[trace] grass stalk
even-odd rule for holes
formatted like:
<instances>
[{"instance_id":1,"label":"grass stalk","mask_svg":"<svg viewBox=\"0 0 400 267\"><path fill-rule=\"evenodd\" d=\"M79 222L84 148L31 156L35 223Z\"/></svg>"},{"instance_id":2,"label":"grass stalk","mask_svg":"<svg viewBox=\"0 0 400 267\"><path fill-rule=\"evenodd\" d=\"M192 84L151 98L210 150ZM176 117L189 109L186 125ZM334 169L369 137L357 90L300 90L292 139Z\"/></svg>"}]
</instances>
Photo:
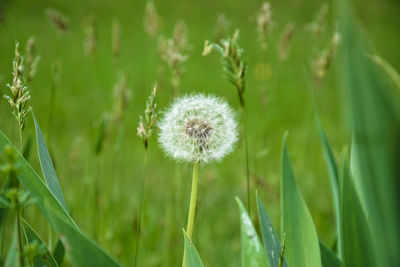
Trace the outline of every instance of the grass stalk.
<instances>
[{"instance_id":1,"label":"grass stalk","mask_svg":"<svg viewBox=\"0 0 400 267\"><path fill-rule=\"evenodd\" d=\"M18 246L19 254L18 252L19 258L20 267L21 266L25 266L24 264L23 249L22 238L21 231L22 231L21 227L20 210L19 204L17 204L16 213L16 219L18 235Z\"/></svg>"},{"instance_id":2,"label":"grass stalk","mask_svg":"<svg viewBox=\"0 0 400 267\"><path fill-rule=\"evenodd\" d=\"M247 127L247 120L246 115L245 108L246 107L242 106L243 126L244 149L245 157L246 176L247 190L247 209L250 216L251 212L251 200L250 193L251 195L250 182L250 175L248 150L248 146Z\"/></svg>"},{"instance_id":3,"label":"grass stalk","mask_svg":"<svg viewBox=\"0 0 400 267\"><path fill-rule=\"evenodd\" d=\"M194 222L196 208L197 198L198 177L198 171L199 165L196 161L193 166L193 170L192 183L190 201L188 218L186 231L189 238L192 239L192 237ZM184 251L182 266L185 267L186 249Z\"/></svg>"},{"instance_id":4,"label":"grass stalk","mask_svg":"<svg viewBox=\"0 0 400 267\"><path fill-rule=\"evenodd\" d=\"M143 211L145 187L146 171L147 167L148 151L146 146L145 151L143 166L143 174L141 186L140 195L140 203L138 216L136 232L135 251L134 261L134 265L132 266L136 267L137 265L137 261L138 257L140 240L141 228L142 215Z\"/></svg>"}]
</instances>

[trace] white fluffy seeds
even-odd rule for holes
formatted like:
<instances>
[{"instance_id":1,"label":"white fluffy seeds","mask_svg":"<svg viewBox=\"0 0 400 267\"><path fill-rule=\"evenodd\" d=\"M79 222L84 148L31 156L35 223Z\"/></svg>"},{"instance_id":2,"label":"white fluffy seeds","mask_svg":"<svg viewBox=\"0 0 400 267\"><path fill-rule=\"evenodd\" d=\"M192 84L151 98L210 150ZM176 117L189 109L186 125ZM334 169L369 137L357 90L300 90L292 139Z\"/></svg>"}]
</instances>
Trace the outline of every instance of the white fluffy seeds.
<instances>
[{"instance_id":1,"label":"white fluffy seeds","mask_svg":"<svg viewBox=\"0 0 400 267\"><path fill-rule=\"evenodd\" d=\"M221 99L213 96L208 96L201 94L196 94L182 97L176 100L165 113L159 125L160 130L159 139L159 143L166 153L176 159L191 162L202 162L219 161L233 150L233 146L237 139L237 124L234 117L234 113L227 103Z\"/></svg>"}]
</instances>

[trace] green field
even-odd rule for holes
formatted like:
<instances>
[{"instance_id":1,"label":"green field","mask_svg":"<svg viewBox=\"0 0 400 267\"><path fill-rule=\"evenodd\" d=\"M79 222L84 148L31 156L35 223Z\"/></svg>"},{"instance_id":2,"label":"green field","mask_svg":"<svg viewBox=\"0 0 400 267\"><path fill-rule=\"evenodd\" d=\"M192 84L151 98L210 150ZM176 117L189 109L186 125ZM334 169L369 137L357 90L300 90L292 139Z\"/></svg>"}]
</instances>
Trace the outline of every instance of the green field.
<instances>
[{"instance_id":1,"label":"green field","mask_svg":"<svg viewBox=\"0 0 400 267\"><path fill-rule=\"evenodd\" d=\"M288 149L298 185L312 216L320 239L330 247L336 247L335 216L328 170L315 117L314 98L322 125L339 164L351 147L352 127L347 89L343 82L340 54L345 44L340 41L327 73L322 82L315 86L312 73L312 60L328 47L339 23L334 1L271 1L272 21L269 31L267 49L261 50L257 30L257 15L263 1L154 1L159 17L159 28L155 39L148 35L144 28L146 1L22 1L0 1L0 95L10 94L6 84L11 83L15 43L19 41L21 54L25 56L25 46L30 35L35 37L36 54L40 56L36 74L27 85L31 95L30 104L46 140L63 193L68 211L80 229L126 266L133 266L136 244L138 215L145 152L142 139L137 136L138 117L144 114L146 101L157 81L157 109L159 119L175 97L195 92L216 95L226 100L235 111L239 125L243 119L236 90L225 78L219 54L214 52L207 56L202 56L205 39L215 42L217 19L220 14L226 14L228 25L224 38L232 36L236 29L240 29L239 44L244 49L243 57L248 66L245 91L251 192L251 216L256 229L260 231L256 206L256 189L278 232L281 227L281 157L283 135L287 132ZM149 144L138 266L180 266L184 247L182 229L186 227L187 212L189 205L192 165L167 157L158 144L156 127ZM240 266L241 243L239 214L235 197L247 202L243 131L241 127L235 150L222 161L201 165L193 241L205 266ZM396 70L400 70L400 2L393 0L358 1L352 1L353 12L367 41L363 41L366 47L373 46L373 53L388 61ZM159 56L158 39L171 37L175 24L182 19L186 23L188 45L184 53L188 56L179 86L175 90L171 82L171 70ZM0 128L16 146L20 147L18 124L6 99L0 98ZM120 122L114 122L112 118L115 108L114 87L123 73L127 75L130 98ZM28 163L42 176L37 151L35 129L32 116L28 115L22 142L32 144ZM49 223L34 204L26 210L27 220L48 245ZM4 262L13 234L15 216L7 216L0 230L2 240L0 265ZM286 25L294 21L295 26L287 60L279 59L279 48ZM50 8L60 11L68 20L68 29L61 34L45 13ZM308 30L324 2L330 8L323 22L324 30L319 36ZM85 54L85 43L89 22L94 24L95 33L93 57ZM120 49L118 55L113 55L112 30L113 20L120 23ZM75 265L68 255L64 260L63 266ZM51 236L53 248L58 236L52 229ZM5 175L0 174L0 186L5 184ZM105 121L104 137L100 130ZM56 65L59 77L53 73Z\"/></svg>"}]
</instances>

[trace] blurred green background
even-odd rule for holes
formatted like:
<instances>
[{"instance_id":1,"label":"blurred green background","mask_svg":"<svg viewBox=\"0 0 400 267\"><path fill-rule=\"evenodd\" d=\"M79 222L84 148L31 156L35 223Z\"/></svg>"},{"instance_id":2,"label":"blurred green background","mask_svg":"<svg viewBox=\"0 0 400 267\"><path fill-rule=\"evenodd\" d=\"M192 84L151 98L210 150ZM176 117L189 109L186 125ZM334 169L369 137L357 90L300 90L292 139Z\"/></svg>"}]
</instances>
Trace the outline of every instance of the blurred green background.
<instances>
[{"instance_id":1,"label":"blurred green background","mask_svg":"<svg viewBox=\"0 0 400 267\"><path fill-rule=\"evenodd\" d=\"M8 93L7 83L11 82L15 41L20 42L22 53L28 37L35 36L37 54L41 56L36 75L29 86L32 98L30 103L42 129L51 152L68 207L79 226L125 264L129 265L132 261L135 247L136 227L144 152L142 141L135 135L139 117L143 114L146 100L155 81L159 84L157 107L161 112L174 97L168 68L158 55L157 38L149 38L144 29L145 1L4 1L0 2L0 94ZM329 1L271 1L273 26L271 30L267 50L261 50L257 37L255 17L264 1L185 1L153 1L160 17L159 36L171 37L176 22L183 20L186 24L190 49L178 93L205 92L224 97L235 108L239 107L236 90L225 80L218 53L203 58L202 53L204 40L215 40L217 16L224 13L229 21L228 36L240 28L240 43L245 51L245 58L248 65L246 97L248 108L249 145L252 193L257 189L276 227L279 228L279 185L282 137L285 131L289 131L289 148L297 180L312 214L320 237L328 244L334 244L333 227L334 221L329 181L315 123L310 90L307 85L313 56L328 46L337 24L332 20L334 10ZM149 142L149 169L146 182L144 219L142 231L139 266L176 266L180 264L183 247L182 230L185 226L189 199L191 166L165 157L157 143L156 132ZM236 151L222 162L203 166L200 172L199 196L193 240L206 266L240 266L240 243L238 211L233 197L238 196L245 201L245 172L242 143L238 142ZM354 10L379 55L389 61L396 69L400 69L400 2L395 0L381 0L363 1L353 1ZM322 123L337 156L341 154L349 138L343 92L339 89L334 60L333 65L319 89L314 91ZM102 152L96 156L94 152L99 125L104 115L113 111L113 87L118 81L122 71L128 75L131 98L122 123L109 125ZM0 127L14 142L18 144L18 128L7 102L2 98L0 102ZM291 21L296 23L289 58L285 61L279 60L277 47L286 24ZM89 16L94 19L97 32L95 57L93 61L84 54L85 26ZM324 31L320 36L314 36L306 27L314 19L324 2L330 6ZM69 25L65 34L60 34L45 15L48 8L56 9L68 17ZM61 76L55 87L55 103L52 123L49 128L52 74L51 69L55 62L61 62ZM114 58L112 51L112 23L117 19L121 26L120 55ZM46 236L47 226L44 220L34 208L30 208L29 215L36 230ZM30 118L23 139L35 138ZM34 148L30 161L40 171Z\"/></svg>"}]
</instances>

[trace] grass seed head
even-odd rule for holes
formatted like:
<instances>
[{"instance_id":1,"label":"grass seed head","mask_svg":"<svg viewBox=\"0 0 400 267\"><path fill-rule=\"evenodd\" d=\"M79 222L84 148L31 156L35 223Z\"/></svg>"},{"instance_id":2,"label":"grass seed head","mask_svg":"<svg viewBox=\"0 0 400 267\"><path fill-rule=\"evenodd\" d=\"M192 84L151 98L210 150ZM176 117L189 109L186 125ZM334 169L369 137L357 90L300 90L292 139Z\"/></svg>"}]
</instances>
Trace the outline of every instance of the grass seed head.
<instances>
[{"instance_id":1,"label":"grass seed head","mask_svg":"<svg viewBox=\"0 0 400 267\"><path fill-rule=\"evenodd\" d=\"M329 10L329 5L326 3L324 3L319 10L314 19L312 22L306 25L306 29L316 36L321 36L324 32L326 27L325 22L326 24L326 18L328 14Z\"/></svg>"},{"instance_id":2,"label":"grass seed head","mask_svg":"<svg viewBox=\"0 0 400 267\"><path fill-rule=\"evenodd\" d=\"M122 119L126 111L128 105L131 98L131 90L128 85L128 76L124 73L122 73L120 79L116 85L114 87L114 112L113 116L116 123L118 123L122 122Z\"/></svg>"},{"instance_id":3,"label":"grass seed head","mask_svg":"<svg viewBox=\"0 0 400 267\"><path fill-rule=\"evenodd\" d=\"M49 8L47 9L46 10L46 14L49 20L52 24L58 31L59 33L63 34L68 30L69 24L67 17L59 11L54 9Z\"/></svg>"},{"instance_id":4,"label":"grass seed head","mask_svg":"<svg viewBox=\"0 0 400 267\"><path fill-rule=\"evenodd\" d=\"M20 44L16 43L15 50L15 57L13 63L13 73L12 71L13 77L12 84L7 85L12 93L9 95L3 95L8 101L13 109L13 114L16 118L18 122L21 131L24 129L26 116L28 115L31 110L31 108L28 103L30 97L30 92L23 82L23 78L24 66L23 59L18 50Z\"/></svg>"},{"instance_id":5,"label":"grass seed head","mask_svg":"<svg viewBox=\"0 0 400 267\"><path fill-rule=\"evenodd\" d=\"M85 34L84 45L84 49L85 55L94 60L96 56L97 42L97 31L96 22L93 16L89 16L91 17L86 18L86 20L84 23L84 30Z\"/></svg>"},{"instance_id":6,"label":"grass seed head","mask_svg":"<svg viewBox=\"0 0 400 267\"><path fill-rule=\"evenodd\" d=\"M278 49L280 61L281 60L283 61L286 60L289 54L290 50L290 44L293 37L293 35L295 27L295 23L291 22L289 22L286 26L283 33L282 37L279 43Z\"/></svg>"},{"instance_id":7,"label":"grass seed head","mask_svg":"<svg viewBox=\"0 0 400 267\"><path fill-rule=\"evenodd\" d=\"M266 49L267 47L270 29L272 24L271 15L271 7L269 2L264 2L261 7L259 11L256 19L258 36L261 44L261 49Z\"/></svg>"},{"instance_id":8,"label":"grass seed head","mask_svg":"<svg viewBox=\"0 0 400 267\"><path fill-rule=\"evenodd\" d=\"M40 60L40 56L36 55L36 50L35 39L32 35L28 40L26 46L26 62L27 74L27 78L26 76L27 83L30 83L35 75L37 71L37 66Z\"/></svg>"},{"instance_id":9,"label":"grass seed head","mask_svg":"<svg viewBox=\"0 0 400 267\"><path fill-rule=\"evenodd\" d=\"M176 159L189 162L206 163L213 161L219 161L232 151L234 145L237 140L237 124L235 118L234 113L227 103L221 99L213 96L208 96L201 94L195 94L182 97L176 100L165 113L159 124L160 131L159 138L159 142L161 146L168 155Z\"/></svg>"},{"instance_id":10,"label":"grass seed head","mask_svg":"<svg viewBox=\"0 0 400 267\"><path fill-rule=\"evenodd\" d=\"M151 94L148 98L146 102L146 107L144 117L140 116L139 120L139 124L137 130L137 135L142 139L146 150L148 146L148 141L151 136L153 132L153 129L157 120L156 105L157 107L156 102L157 84L155 84L153 90Z\"/></svg>"},{"instance_id":11,"label":"grass seed head","mask_svg":"<svg viewBox=\"0 0 400 267\"><path fill-rule=\"evenodd\" d=\"M327 73L330 67L337 49L337 47L340 41L340 34L337 32L335 32L331 40L329 47L325 50L321 52L319 56L315 57L312 63L312 68L314 79L316 83L320 83L323 80Z\"/></svg>"},{"instance_id":12,"label":"grass seed head","mask_svg":"<svg viewBox=\"0 0 400 267\"><path fill-rule=\"evenodd\" d=\"M227 33L229 28L229 24L230 24L225 14L220 14L219 16L218 14L217 21L215 31L215 43L220 43L221 41L227 37Z\"/></svg>"},{"instance_id":13,"label":"grass seed head","mask_svg":"<svg viewBox=\"0 0 400 267\"><path fill-rule=\"evenodd\" d=\"M115 19L112 24L112 52L114 57L118 57L120 52L120 33L121 35L120 25L119 21Z\"/></svg>"},{"instance_id":14,"label":"grass seed head","mask_svg":"<svg viewBox=\"0 0 400 267\"><path fill-rule=\"evenodd\" d=\"M148 1L146 4L145 14L144 21L144 28L146 32L151 38L155 38L157 35L159 28L159 16L156 9L155 5L152 1Z\"/></svg>"}]
</instances>

